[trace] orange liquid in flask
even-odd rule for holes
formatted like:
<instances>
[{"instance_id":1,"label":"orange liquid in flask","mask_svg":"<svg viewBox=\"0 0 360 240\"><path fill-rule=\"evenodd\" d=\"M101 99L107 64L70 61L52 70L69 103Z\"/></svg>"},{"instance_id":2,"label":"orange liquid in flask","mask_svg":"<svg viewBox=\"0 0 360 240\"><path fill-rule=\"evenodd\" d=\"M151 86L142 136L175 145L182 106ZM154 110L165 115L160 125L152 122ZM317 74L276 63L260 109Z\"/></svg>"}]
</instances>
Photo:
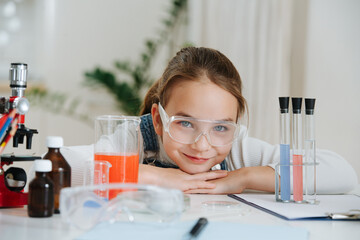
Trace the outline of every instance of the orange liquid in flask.
<instances>
[{"instance_id":1,"label":"orange liquid in flask","mask_svg":"<svg viewBox=\"0 0 360 240\"><path fill-rule=\"evenodd\" d=\"M95 161L108 161L111 165L109 172L109 183L137 183L138 181L139 158L139 154L127 155L123 155L108 153L95 153L94 158ZM110 190L109 193L109 199L114 198L122 190Z\"/></svg>"}]
</instances>

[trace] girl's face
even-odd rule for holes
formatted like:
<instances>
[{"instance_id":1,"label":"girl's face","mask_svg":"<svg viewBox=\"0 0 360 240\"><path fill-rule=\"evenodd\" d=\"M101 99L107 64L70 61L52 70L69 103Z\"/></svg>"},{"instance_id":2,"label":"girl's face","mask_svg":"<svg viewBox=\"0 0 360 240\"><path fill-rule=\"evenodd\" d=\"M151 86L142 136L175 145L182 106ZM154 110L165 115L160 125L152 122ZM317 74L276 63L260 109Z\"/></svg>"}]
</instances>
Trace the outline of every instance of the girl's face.
<instances>
[{"instance_id":1,"label":"girl's face","mask_svg":"<svg viewBox=\"0 0 360 240\"><path fill-rule=\"evenodd\" d=\"M198 81L180 81L174 84L170 89L168 102L164 108L169 117L174 116L181 116L192 117L197 119L218 120L222 120L231 121L235 123L237 119L238 104L237 100L232 94L213 83L205 76ZM212 146L207 140L206 136L202 135L195 143L189 144L180 143L172 139L163 127L159 113L159 106L153 103L152 110L153 121L156 133L162 137L164 149L169 157L178 165L180 169L188 173L193 174L208 171L215 165L222 162L228 154L232 145L230 144L224 146L216 147Z\"/></svg>"}]
</instances>

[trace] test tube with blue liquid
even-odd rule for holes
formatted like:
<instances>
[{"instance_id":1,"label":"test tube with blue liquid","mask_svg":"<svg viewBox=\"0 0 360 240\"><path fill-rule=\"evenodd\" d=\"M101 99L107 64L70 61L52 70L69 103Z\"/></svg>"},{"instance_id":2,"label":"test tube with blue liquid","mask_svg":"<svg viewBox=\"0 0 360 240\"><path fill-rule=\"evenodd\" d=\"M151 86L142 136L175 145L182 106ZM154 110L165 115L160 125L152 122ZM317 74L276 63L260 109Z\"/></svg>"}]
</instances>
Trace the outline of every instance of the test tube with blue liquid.
<instances>
[{"instance_id":1,"label":"test tube with blue liquid","mask_svg":"<svg viewBox=\"0 0 360 240\"><path fill-rule=\"evenodd\" d=\"M302 102L302 98L297 98L292 98L293 122L293 129L292 133L293 139L292 145L293 143L293 200L296 202L303 202L303 160L302 137L302 117L301 112Z\"/></svg>"},{"instance_id":2,"label":"test tube with blue liquid","mask_svg":"<svg viewBox=\"0 0 360 240\"><path fill-rule=\"evenodd\" d=\"M290 125L289 102L289 97L279 97L280 111L280 132L281 136L280 145L280 170L281 176L280 181L281 189L280 193L282 201L286 202L290 201L291 190L290 181Z\"/></svg>"},{"instance_id":3,"label":"test tube with blue liquid","mask_svg":"<svg viewBox=\"0 0 360 240\"><path fill-rule=\"evenodd\" d=\"M308 203L312 203L313 204L317 203L316 198L316 157L315 134L315 123L314 118L315 98L305 98L305 164L306 168L305 175L305 197Z\"/></svg>"}]
</instances>

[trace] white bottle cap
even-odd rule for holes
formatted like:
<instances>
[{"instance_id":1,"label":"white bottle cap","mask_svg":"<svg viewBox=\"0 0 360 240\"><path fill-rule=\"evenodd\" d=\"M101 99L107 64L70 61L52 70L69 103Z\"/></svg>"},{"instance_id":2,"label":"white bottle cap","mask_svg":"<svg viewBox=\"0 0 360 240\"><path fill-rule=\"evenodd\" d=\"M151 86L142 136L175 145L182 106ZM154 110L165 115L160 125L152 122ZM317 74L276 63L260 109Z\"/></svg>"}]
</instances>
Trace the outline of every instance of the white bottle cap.
<instances>
[{"instance_id":1,"label":"white bottle cap","mask_svg":"<svg viewBox=\"0 0 360 240\"><path fill-rule=\"evenodd\" d=\"M49 160L44 159L40 160L35 160L34 163L35 164L34 167L36 172L51 172L52 170L52 162Z\"/></svg>"},{"instance_id":2,"label":"white bottle cap","mask_svg":"<svg viewBox=\"0 0 360 240\"><path fill-rule=\"evenodd\" d=\"M59 136L48 136L46 139L46 144L48 148L59 148L63 146L63 138Z\"/></svg>"}]
</instances>

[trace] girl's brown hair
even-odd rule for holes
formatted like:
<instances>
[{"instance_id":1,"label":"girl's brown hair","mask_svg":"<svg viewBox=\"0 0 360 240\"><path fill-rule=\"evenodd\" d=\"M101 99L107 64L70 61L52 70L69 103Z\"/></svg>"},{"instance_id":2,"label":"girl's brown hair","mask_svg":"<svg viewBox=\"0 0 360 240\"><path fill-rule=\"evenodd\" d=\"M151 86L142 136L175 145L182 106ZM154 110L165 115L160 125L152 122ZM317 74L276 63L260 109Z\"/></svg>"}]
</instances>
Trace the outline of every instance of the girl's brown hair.
<instances>
[{"instance_id":1,"label":"girl's brown hair","mask_svg":"<svg viewBox=\"0 0 360 240\"><path fill-rule=\"evenodd\" d=\"M204 75L212 82L235 96L238 101L238 117L243 115L247 107L246 101L242 94L242 82L239 74L230 60L220 52L213 49L201 47L188 47L180 50L169 62L161 78L152 85L145 97L140 113L141 115L151 113L152 104L160 102L165 108L171 87L176 81L189 80L197 81Z\"/></svg>"}]
</instances>

